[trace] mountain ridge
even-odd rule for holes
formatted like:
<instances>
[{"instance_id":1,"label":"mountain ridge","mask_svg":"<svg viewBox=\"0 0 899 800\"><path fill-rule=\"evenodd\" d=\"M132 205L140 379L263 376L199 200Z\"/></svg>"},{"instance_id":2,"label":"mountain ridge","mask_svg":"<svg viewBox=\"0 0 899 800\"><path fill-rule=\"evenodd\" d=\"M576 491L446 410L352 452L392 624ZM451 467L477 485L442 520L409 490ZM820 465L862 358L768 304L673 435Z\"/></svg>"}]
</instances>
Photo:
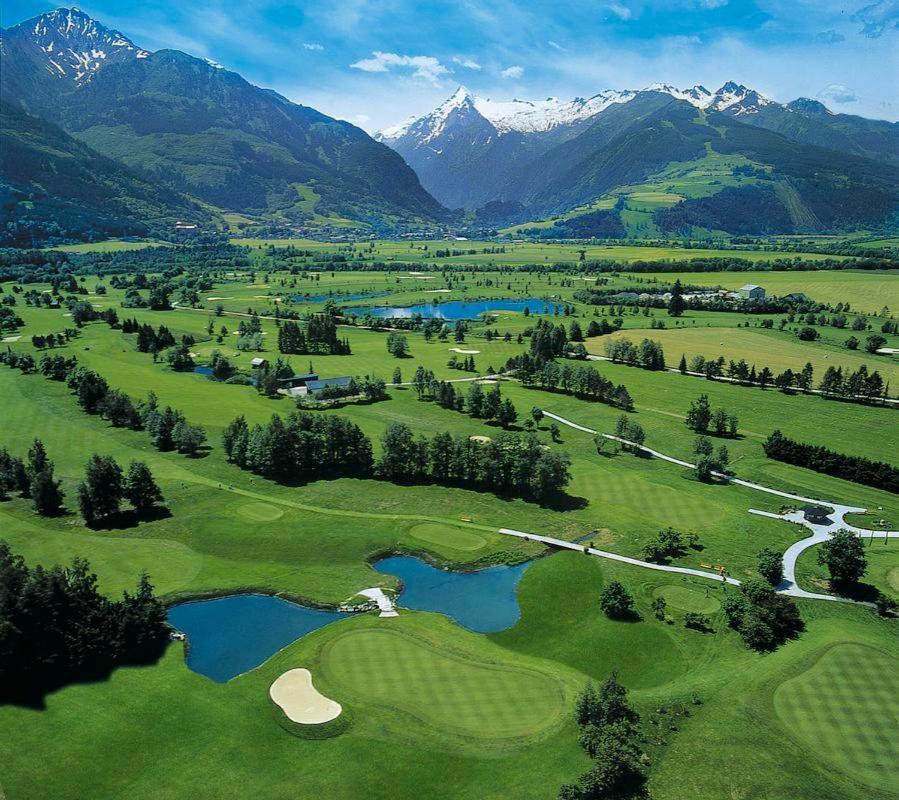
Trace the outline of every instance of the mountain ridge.
<instances>
[{"instance_id":1,"label":"mountain ridge","mask_svg":"<svg viewBox=\"0 0 899 800\"><path fill-rule=\"evenodd\" d=\"M57 9L2 31L0 42L4 62L0 97L56 125L98 152L174 192L188 194L222 209L289 226L316 224L316 220L344 219L385 231L402 224L433 224L447 212L422 188L416 175L396 153L351 123L337 120L249 82L235 72L174 49L147 51L76 9Z\"/></svg>"}]
</instances>

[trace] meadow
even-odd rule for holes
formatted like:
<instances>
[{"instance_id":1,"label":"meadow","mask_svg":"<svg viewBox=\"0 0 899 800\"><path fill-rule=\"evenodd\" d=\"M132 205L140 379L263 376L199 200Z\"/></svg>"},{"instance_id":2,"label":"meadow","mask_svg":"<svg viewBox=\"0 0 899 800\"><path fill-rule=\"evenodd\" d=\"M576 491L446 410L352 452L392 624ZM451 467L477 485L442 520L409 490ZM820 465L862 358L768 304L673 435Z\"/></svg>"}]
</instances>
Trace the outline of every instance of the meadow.
<instances>
[{"instance_id":1,"label":"meadow","mask_svg":"<svg viewBox=\"0 0 899 800\"><path fill-rule=\"evenodd\" d=\"M146 433L116 428L80 410L66 385L0 366L0 444L23 456L35 435L44 441L72 510L85 461L94 452L147 462L163 490L170 515L117 527L87 528L73 510L57 518L38 518L24 498L0 502L0 536L32 564L66 563L75 555L88 557L104 591L119 596L145 568L166 602L252 590L326 605L349 601L364 587L400 588L396 579L369 566L381 554L402 551L457 570L536 558L519 585L520 622L499 634L477 635L436 614L402 609L396 620L358 614L301 638L255 669L220 686L188 669L177 641L154 666L119 669L106 681L72 685L48 695L44 707L0 706L0 784L7 797L96 798L317 797L549 798L588 767L572 716L573 699L588 679L601 681L615 669L643 716L652 796L666 800L787 796L804 800L897 797L896 749L893 735L896 688L888 672L899 652L895 621L847 604L799 601L807 630L771 654L752 653L727 626L721 607L731 587L567 552L549 554L535 542L500 535L501 526L570 539L587 537L602 549L634 557L665 526L696 534L699 543L671 561L679 566L722 565L738 580L756 576L756 554L765 544L782 552L805 532L779 521L748 514L748 508L779 511L782 499L738 486L701 483L678 465L624 453L598 454L591 436L563 426L555 440L546 418L535 432L542 445L570 454L572 480L565 496L544 504L465 489L342 478L285 487L226 463L220 434L238 413L252 424L293 410L293 402L171 368L136 349L134 337L97 321L55 353L71 355L137 400L153 392L207 430L210 448L196 459L153 449ZM739 437L725 441L736 474L787 491L873 508L886 519L899 519L895 495L765 459L760 443L777 426L789 437L888 462L899 449L895 411L592 361L599 373L629 388L648 446L689 461L694 437L683 422L687 406L701 393L740 418ZM552 322L588 324L600 310L573 301L579 278L494 272L424 279L414 271L288 274L259 253L253 274L218 276L197 307L160 311L121 307L122 290L88 296L98 306L193 338L197 364L219 349L243 371L257 353L236 350L234 330L250 309L263 315L264 357L277 357L275 310L319 311L328 296L345 305L405 304L477 297L530 297L563 300L573 314L552 316ZM446 365L455 348L473 350L479 375L526 350L535 313L499 312L489 326L475 321L459 343L408 332L410 358L389 355L384 332L349 326L338 330L351 344L350 356L290 356L293 368L327 376L375 374L389 380L397 365L407 382L420 364L443 380L469 376ZM673 366L688 336L704 355L751 353L773 368L778 359L827 366L830 346L738 324L745 315L689 312L681 331L658 309L650 316L626 314L623 335L661 339ZM314 413L343 415L359 425L380 452L379 436L390 422L405 422L416 435L497 436L496 426L418 399L411 386L388 387L388 400ZM267 688L284 670L308 667L319 690L348 709L349 728L340 736L320 741L295 737L281 727ZM602 404L530 389L509 378L500 385L519 411L518 430L535 405L601 431L613 433L620 411ZM64 311L19 304L14 309L27 323L4 348L37 355L29 338L72 326ZM621 580L635 596L640 621L611 621L598 609L599 590L610 580ZM898 599L896 547L873 544L867 581ZM827 591L812 548L798 562L801 586ZM818 297L840 273L806 273L806 294ZM866 275L845 284L855 305L871 292ZM690 630L683 625L687 611L708 615L709 631ZM656 619L649 604L660 596L668 602L665 620ZM601 352L602 336L587 345ZM376 295L344 302L344 295Z\"/></svg>"}]
</instances>

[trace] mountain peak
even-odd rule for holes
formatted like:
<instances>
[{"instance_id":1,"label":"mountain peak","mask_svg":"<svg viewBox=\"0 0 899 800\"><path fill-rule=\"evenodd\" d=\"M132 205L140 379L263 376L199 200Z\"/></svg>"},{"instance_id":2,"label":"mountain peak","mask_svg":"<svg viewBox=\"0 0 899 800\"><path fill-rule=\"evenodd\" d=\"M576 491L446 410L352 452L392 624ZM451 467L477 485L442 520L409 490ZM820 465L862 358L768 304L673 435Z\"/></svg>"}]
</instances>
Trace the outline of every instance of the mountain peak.
<instances>
[{"instance_id":1,"label":"mountain peak","mask_svg":"<svg viewBox=\"0 0 899 800\"><path fill-rule=\"evenodd\" d=\"M805 97L801 97L785 105L787 109L809 115L831 116L833 113L820 101Z\"/></svg>"},{"instance_id":2,"label":"mountain peak","mask_svg":"<svg viewBox=\"0 0 899 800\"><path fill-rule=\"evenodd\" d=\"M145 58L150 54L138 47L121 32L106 27L75 6L68 8L57 8L14 26L6 32L9 37L28 39L42 51L46 60L45 69L53 77L72 80L77 84L89 79L99 68L109 63L136 58Z\"/></svg>"}]
</instances>

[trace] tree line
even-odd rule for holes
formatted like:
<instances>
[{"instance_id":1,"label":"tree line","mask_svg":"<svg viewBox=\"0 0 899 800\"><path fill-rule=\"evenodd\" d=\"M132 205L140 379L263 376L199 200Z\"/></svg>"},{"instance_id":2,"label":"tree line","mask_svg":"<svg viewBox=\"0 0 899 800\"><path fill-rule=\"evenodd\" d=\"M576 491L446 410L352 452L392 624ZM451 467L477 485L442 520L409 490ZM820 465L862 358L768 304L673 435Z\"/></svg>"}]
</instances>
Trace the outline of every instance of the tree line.
<instances>
[{"instance_id":1,"label":"tree line","mask_svg":"<svg viewBox=\"0 0 899 800\"><path fill-rule=\"evenodd\" d=\"M0 541L0 642L0 700L37 700L46 692L80 679L97 679L107 676L117 665L151 663L162 654L168 639L166 612L146 574L141 575L134 593L125 591L120 601L111 600L99 592L96 578L86 560L76 557L68 567L28 567L21 556L13 554L7 542Z\"/></svg>"},{"instance_id":2,"label":"tree line","mask_svg":"<svg viewBox=\"0 0 899 800\"><path fill-rule=\"evenodd\" d=\"M316 314L309 318L305 330L296 322L288 320L281 323L278 336L278 345L280 353L291 354L316 354L347 355L351 353L349 340L338 338L336 322L330 314Z\"/></svg>"},{"instance_id":3,"label":"tree line","mask_svg":"<svg viewBox=\"0 0 899 800\"><path fill-rule=\"evenodd\" d=\"M843 454L824 447L802 443L787 437L779 430L774 430L763 444L764 452L767 457L836 477L881 489L894 493L899 493L899 469L884 462L878 462L862 457Z\"/></svg>"},{"instance_id":4,"label":"tree line","mask_svg":"<svg viewBox=\"0 0 899 800\"><path fill-rule=\"evenodd\" d=\"M743 385L764 388L773 386L788 394L798 391L809 393L814 387L814 366L808 361L800 372L788 368L776 374L766 366L759 369L742 359L726 361L722 355L713 360L697 354L687 363L686 357L682 356L678 368L681 374L698 373L711 380L724 377ZM889 387L877 370L869 372L867 365L863 364L850 374L841 367L829 366L817 387L824 398L870 403L889 397Z\"/></svg>"},{"instance_id":5,"label":"tree line","mask_svg":"<svg viewBox=\"0 0 899 800\"><path fill-rule=\"evenodd\" d=\"M514 372L524 385L531 388L571 395L581 399L600 402L629 411L634 409L634 402L627 388L622 384L616 385L602 375L593 367L570 364L559 364L554 361L540 361L527 353L508 359L506 366L507 371Z\"/></svg>"},{"instance_id":6,"label":"tree line","mask_svg":"<svg viewBox=\"0 0 899 800\"><path fill-rule=\"evenodd\" d=\"M396 483L432 483L544 500L565 488L570 480L568 455L543 449L534 435L522 436L503 432L488 442L479 443L466 436L438 433L428 440L425 436L414 437L410 428L402 423L390 424L381 437L381 456L375 461L371 440L352 421L336 416L324 417L301 411L292 413L285 420L276 414L264 425L249 426L242 416L232 421L223 433L223 445L229 461L239 467L284 483L299 483L322 477L371 477Z\"/></svg>"}]
</instances>

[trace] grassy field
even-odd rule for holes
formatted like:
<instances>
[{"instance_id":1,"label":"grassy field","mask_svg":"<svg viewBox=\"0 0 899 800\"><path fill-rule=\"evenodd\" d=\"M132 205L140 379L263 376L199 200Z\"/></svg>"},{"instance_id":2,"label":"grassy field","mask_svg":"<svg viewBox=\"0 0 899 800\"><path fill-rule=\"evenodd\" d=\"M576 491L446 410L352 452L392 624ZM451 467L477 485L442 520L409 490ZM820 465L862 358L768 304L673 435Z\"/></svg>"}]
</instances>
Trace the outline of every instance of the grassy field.
<instances>
[{"instance_id":1,"label":"grassy field","mask_svg":"<svg viewBox=\"0 0 899 800\"><path fill-rule=\"evenodd\" d=\"M233 243L260 249L270 246L279 247L292 246L299 249L322 253L339 252L366 260L381 260L438 266L444 263L514 265L578 261L580 251L584 251L586 260L612 259L624 262L661 259L676 261L700 257L706 258L729 257L745 259L754 262L764 262L782 258L784 254L778 251L715 249L694 249L672 246L544 244L526 241L500 242L469 240L458 241L440 240L405 242L378 240L372 243L336 244L304 239L281 239L242 238L232 239ZM789 253L810 260L818 260L835 257L813 253ZM463 251L458 255L435 255L440 250ZM505 252L488 252L499 247Z\"/></svg>"},{"instance_id":2,"label":"grassy field","mask_svg":"<svg viewBox=\"0 0 899 800\"><path fill-rule=\"evenodd\" d=\"M549 798L588 767L570 711L582 684L617 670L644 717L652 793L661 800L789 797L795 800L895 799L895 743L884 733L897 709L878 692L897 693L882 678L899 653L895 622L844 604L801 602L807 629L799 639L766 656L747 650L722 616L726 586L562 552L533 562L518 587L521 620L509 630L487 635L471 633L440 615L402 610L397 620L361 614L314 632L285 648L258 668L221 686L187 670L179 643L155 666L117 670L108 681L71 686L49 695L44 709L0 706L0 785L7 798L290 798ZM589 535L598 547L634 557L666 525L698 534L698 545L672 562L681 565L722 564L738 579L756 575L756 553L766 544L782 551L804 533L792 525L748 514L748 509L779 510L781 499L738 486L706 485L675 464L625 454L599 455L591 436L565 427L554 442L546 419L537 432L542 444L570 454L572 480L566 496L546 505L461 489L353 479L316 480L296 488L278 485L227 465L220 446L222 429L239 413L254 423L294 409L289 399L265 399L250 386L226 385L193 373L178 373L135 349L134 338L97 321L62 349L138 400L151 390L208 430L210 451L197 459L153 450L145 433L112 428L100 418L82 413L65 385L0 366L0 444L23 456L35 435L42 437L72 509L85 462L93 452L147 462L162 488L171 515L122 527L89 529L74 512L42 520L22 498L0 503L0 534L33 565L89 558L104 591L117 596L145 568L165 600L250 590L336 604L371 586L398 588L396 578L371 569L370 560L388 551L420 554L443 566L468 567L543 555L538 544L497 534L501 526L572 539ZM737 475L785 490L870 508L887 520L899 519L897 496L765 459L760 444L775 426L793 438L887 461L899 448L895 411L718 383L596 362L592 367L630 390L648 445L680 458L691 459L693 436L683 423L688 404L701 393L740 418L739 438L726 440ZM455 279L435 273L324 273L302 276L266 270L262 254L254 275L232 275L201 296L206 308L163 312L120 308L121 291L89 297L100 306L194 339L198 363L218 348L243 370L255 354L235 350L236 314L288 306L302 313L322 307L323 296L385 293L349 303L404 303L478 297L555 297L569 302L583 280L488 271ZM445 379L466 375L446 366L453 347L473 350L481 374L528 348L516 339L538 316L504 311L491 326L501 337L488 342L484 323L474 324L461 344L407 333L412 358L395 359L386 351L386 333L345 327L352 355L292 357L293 367L327 376L376 374L389 380L396 365L408 381L419 364ZM826 367L831 345L800 343L786 334L736 326L745 316L691 311L683 328L649 329L654 316L625 315L625 335L664 339L668 360L675 364L688 337L704 355L758 353L758 363ZM296 667L310 668L317 688L347 708L348 732L318 742L291 736L280 727L266 691L278 674ZM382 402L330 411L353 420L375 443L389 422L406 421L417 435L496 436L497 427L416 399L413 389L399 386ZM622 412L601 404L525 388L512 379L501 384L523 419L535 405L608 433ZM598 592L610 580L622 580L634 596L641 621L613 622L598 612ZM29 337L70 327L64 312L17 304L26 325L11 350L34 353ZM897 548L871 544L868 582L899 597ZM821 590L824 578L810 550L799 562L800 585ZM712 631L703 634L682 625L686 611L708 614ZM277 322L264 319L265 357L276 357ZM656 620L649 605L658 596L668 603L667 620ZM868 654L869 674L846 674L861 653ZM598 310L574 304L574 313L584 326ZM851 282L860 299L869 291L866 274ZM805 273L805 280L826 285L833 273Z\"/></svg>"},{"instance_id":3,"label":"grassy field","mask_svg":"<svg viewBox=\"0 0 899 800\"><path fill-rule=\"evenodd\" d=\"M899 381L899 358L888 355L879 355L849 350L836 342L853 335L850 331L822 328L822 339L816 342L804 342L790 332L752 328L729 329L725 331L720 328L686 327L658 330L634 329L611 335L612 339L625 338L637 343L647 337L662 343L669 366L676 367L682 354L689 361L698 354L713 360L722 354L727 360L744 359L759 370L767 365L775 375L788 368L799 373L807 362L813 364L815 379L819 381L829 366L842 367L845 373L854 371L865 364L869 371L878 370L885 380L895 384ZM605 353L606 338L597 338L588 342L588 351L601 356Z\"/></svg>"},{"instance_id":4,"label":"grassy field","mask_svg":"<svg viewBox=\"0 0 899 800\"><path fill-rule=\"evenodd\" d=\"M849 303L852 310L867 313L879 313L886 305L894 314L899 312L899 276L894 270L874 271L841 270L837 271L801 272L727 273L661 273L640 275L645 280L654 278L666 283L672 283L678 279L684 283L735 290L747 283L761 284L769 295L783 296L795 292L803 293L813 300L828 304Z\"/></svg>"}]
</instances>

